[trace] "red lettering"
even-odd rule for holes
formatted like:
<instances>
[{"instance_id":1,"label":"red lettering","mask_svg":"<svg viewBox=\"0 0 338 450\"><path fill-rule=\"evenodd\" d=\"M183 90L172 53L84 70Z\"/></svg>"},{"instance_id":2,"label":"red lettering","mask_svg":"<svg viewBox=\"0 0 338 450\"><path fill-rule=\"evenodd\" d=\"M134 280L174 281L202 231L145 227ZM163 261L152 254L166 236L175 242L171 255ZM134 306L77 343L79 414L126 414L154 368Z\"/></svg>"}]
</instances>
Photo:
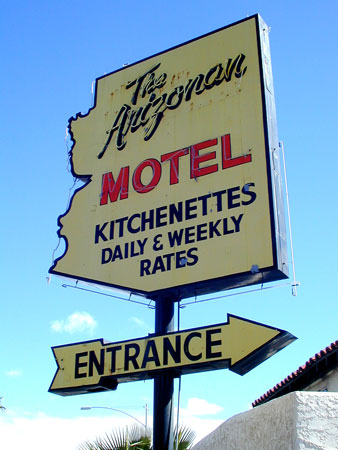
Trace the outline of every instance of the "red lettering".
<instances>
[{"instance_id":1,"label":"red lettering","mask_svg":"<svg viewBox=\"0 0 338 450\"><path fill-rule=\"evenodd\" d=\"M109 172L102 175L102 185L101 194L100 205L106 205L108 201L108 194L109 196L110 202L115 202L118 198L120 193L120 200L128 198L129 171L129 166L120 169L120 171L117 179L115 183L112 172Z\"/></svg>"},{"instance_id":2,"label":"red lettering","mask_svg":"<svg viewBox=\"0 0 338 450\"><path fill-rule=\"evenodd\" d=\"M221 137L222 151L222 168L225 169L246 163L251 162L252 159L250 154L238 157L232 158L231 145L230 134L228 134Z\"/></svg>"},{"instance_id":3,"label":"red lettering","mask_svg":"<svg viewBox=\"0 0 338 450\"><path fill-rule=\"evenodd\" d=\"M217 144L217 138L216 138L191 146L190 153L191 163L190 178L195 178L216 172L218 169L218 164L215 164L204 167L200 167L201 163L214 159L215 159L216 155L215 151L207 153L201 155L199 154L200 150L214 146Z\"/></svg>"},{"instance_id":4,"label":"red lettering","mask_svg":"<svg viewBox=\"0 0 338 450\"><path fill-rule=\"evenodd\" d=\"M139 164L135 170L133 176L132 183L133 181L133 186L136 192L141 193L146 193L154 189L158 184L161 177L161 163L156 159L152 158L144 161ZM141 179L142 171L147 167L151 167L153 172L151 181L146 185L144 185Z\"/></svg>"},{"instance_id":5,"label":"red lettering","mask_svg":"<svg viewBox=\"0 0 338 450\"><path fill-rule=\"evenodd\" d=\"M134 171L132 178L132 184L136 192L141 194L151 192L159 183L162 176L162 163L169 162L169 177L170 185L174 185L180 183L180 158L190 153L190 179L192 179L217 172L220 163L219 156L216 151L203 151L209 148L218 146L218 137L195 144L189 147L163 154L160 161L155 158L150 158L143 161L138 165ZM115 182L112 172L107 172L102 175L102 183L100 205L106 205L108 201L113 202L128 198L130 167L126 166L121 169ZM237 157L232 157L231 141L230 134L226 134L220 138L221 142L221 162L223 170L236 166L247 163L252 161L252 155L248 154ZM142 173L148 168L148 174ZM218 156L218 164L217 161L216 156Z\"/></svg>"},{"instance_id":6,"label":"red lettering","mask_svg":"<svg viewBox=\"0 0 338 450\"><path fill-rule=\"evenodd\" d=\"M189 153L189 148L184 148L186 149L183 149L168 153L161 156L161 162L170 161L170 185L177 184L179 181L179 158Z\"/></svg>"}]
</instances>

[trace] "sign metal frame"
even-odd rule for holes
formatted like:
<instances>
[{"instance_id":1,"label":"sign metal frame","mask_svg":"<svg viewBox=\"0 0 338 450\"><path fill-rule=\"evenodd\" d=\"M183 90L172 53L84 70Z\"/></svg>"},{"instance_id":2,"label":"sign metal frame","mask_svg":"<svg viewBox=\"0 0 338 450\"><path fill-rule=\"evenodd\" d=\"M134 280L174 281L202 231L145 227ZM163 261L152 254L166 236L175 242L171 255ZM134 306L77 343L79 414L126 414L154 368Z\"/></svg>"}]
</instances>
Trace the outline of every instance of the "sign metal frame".
<instances>
[{"instance_id":1,"label":"sign metal frame","mask_svg":"<svg viewBox=\"0 0 338 450\"><path fill-rule=\"evenodd\" d=\"M91 175L77 175L71 158L71 170L73 175L84 180L86 184L74 192L68 210L58 220L59 227L58 235L65 240L66 248L63 254L55 260L49 271L51 273L78 280L124 290L143 295L154 300L166 297L174 298L176 300L216 292L220 290L236 288L256 284L274 281L288 277L286 236L280 164L278 150L278 142L274 96L271 69L268 33L268 28L258 14L232 24L175 47L142 60L97 79L96 84L94 105L86 115L77 114L77 118L87 117L95 108L97 103L98 85L100 80L156 57L166 54L172 50L176 50L222 31L249 21L255 21L259 64L262 106L262 113L264 132L267 180L270 216L270 227L273 262L271 266L262 268L253 264L249 271L191 282L183 281L179 284L163 288L150 288L150 291L137 287L108 282L92 278L88 276L82 276L78 274L76 268L72 271L64 271L58 268L59 263L68 251L68 237L62 233L62 220L70 212L75 196L82 190L87 188ZM75 140L70 129L74 147ZM75 119L70 119L69 128L71 123Z\"/></svg>"}]
</instances>

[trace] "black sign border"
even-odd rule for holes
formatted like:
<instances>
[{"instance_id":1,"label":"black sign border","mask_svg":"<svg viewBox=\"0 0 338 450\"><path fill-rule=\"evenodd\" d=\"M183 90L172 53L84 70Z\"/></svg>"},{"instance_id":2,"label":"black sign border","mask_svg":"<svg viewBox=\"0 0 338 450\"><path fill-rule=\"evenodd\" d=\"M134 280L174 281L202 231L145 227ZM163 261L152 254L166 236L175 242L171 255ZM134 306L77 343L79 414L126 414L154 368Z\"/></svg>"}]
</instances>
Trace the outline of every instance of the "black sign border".
<instances>
[{"instance_id":1,"label":"black sign border","mask_svg":"<svg viewBox=\"0 0 338 450\"><path fill-rule=\"evenodd\" d=\"M260 71L261 90L263 111L263 123L264 129L268 187L270 212L271 236L273 259L273 265L265 268L258 268L258 273L254 270L206 280L195 282L158 290L146 291L100 281L78 276L74 274L64 273L56 270L57 262L63 258L68 249L68 239L61 234L62 225L60 220L70 211L74 197L78 192L86 187L91 181L91 175L79 175L75 172L72 159L70 158L72 175L84 182L83 186L75 190L66 212L58 217L58 237L65 240L65 251L60 257L56 258L48 273L85 282L126 291L133 294L139 294L155 301L170 297L176 300L202 295L210 294L219 291L276 281L288 278L288 266L282 260L282 254L287 254L286 242L281 240L279 229L275 229L278 220L275 215L278 208L280 220L284 221L284 212L282 196L273 177L270 149L278 146L276 124L268 124L268 111L275 116L274 97L272 106L267 103L266 95L267 83L264 74L262 48L262 34L268 28L259 15L256 14L188 41L128 65L129 67L189 44L249 20L255 20ZM87 116L97 105L97 84L99 80L125 69L122 67L96 79L94 103L86 114L79 113L69 120L69 130L74 147L76 141L70 129L71 120Z\"/></svg>"}]
</instances>

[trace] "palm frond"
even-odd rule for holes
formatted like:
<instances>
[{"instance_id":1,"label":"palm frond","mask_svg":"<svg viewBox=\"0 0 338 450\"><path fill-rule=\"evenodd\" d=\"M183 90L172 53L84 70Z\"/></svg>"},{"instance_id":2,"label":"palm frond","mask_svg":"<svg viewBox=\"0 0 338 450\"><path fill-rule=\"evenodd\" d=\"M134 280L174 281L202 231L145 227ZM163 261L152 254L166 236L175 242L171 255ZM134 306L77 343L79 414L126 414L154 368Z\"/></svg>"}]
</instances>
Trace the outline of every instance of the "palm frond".
<instances>
[{"instance_id":1,"label":"palm frond","mask_svg":"<svg viewBox=\"0 0 338 450\"><path fill-rule=\"evenodd\" d=\"M183 424L181 425L180 425L177 433L177 427L175 427L174 434L174 450L178 449L179 450L185 450L191 447L196 437L196 433L188 426L184 424ZM177 444L177 438L178 440L178 447Z\"/></svg>"},{"instance_id":2,"label":"palm frond","mask_svg":"<svg viewBox=\"0 0 338 450\"><path fill-rule=\"evenodd\" d=\"M98 438L94 442L86 441L80 445L77 450L127 450L125 449L134 450L151 450L151 439L149 434L149 430L145 430L142 426L134 423L131 427L119 428L114 429L110 432L106 433L104 437ZM178 434L175 426L174 435L174 443L173 450L187 450L191 447L196 437L196 433L188 426L183 424L178 427ZM176 440L178 437L178 445L176 448Z\"/></svg>"},{"instance_id":3,"label":"palm frond","mask_svg":"<svg viewBox=\"0 0 338 450\"><path fill-rule=\"evenodd\" d=\"M118 429L113 429L110 433L106 433L105 437L98 440L100 446L98 450L126 450L127 446L128 435L127 428L116 428Z\"/></svg>"},{"instance_id":4,"label":"palm frond","mask_svg":"<svg viewBox=\"0 0 338 450\"><path fill-rule=\"evenodd\" d=\"M78 450L124 450L128 449L135 450L150 450L151 446L151 441L149 436L145 436L145 428L135 424L130 427L113 429L110 433L106 433L104 437L98 438L92 442L86 441L78 447Z\"/></svg>"},{"instance_id":5,"label":"palm frond","mask_svg":"<svg viewBox=\"0 0 338 450\"><path fill-rule=\"evenodd\" d=\"M95 442L86 441L79 445L77 450L98 450L97 446L96 446Z\"/></svg>"}]
</instances>

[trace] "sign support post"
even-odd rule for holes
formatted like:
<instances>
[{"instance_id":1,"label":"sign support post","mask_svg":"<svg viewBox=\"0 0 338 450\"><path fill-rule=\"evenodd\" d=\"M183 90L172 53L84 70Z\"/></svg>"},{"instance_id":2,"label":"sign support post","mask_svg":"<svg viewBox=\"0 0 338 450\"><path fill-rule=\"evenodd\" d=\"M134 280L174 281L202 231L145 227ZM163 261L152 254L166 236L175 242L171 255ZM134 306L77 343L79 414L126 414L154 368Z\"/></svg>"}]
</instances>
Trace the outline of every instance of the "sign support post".
<instances>
[{"instance_id":1,"label":"sign support post","mask_svg":"<svg viewBox=\"0 0 338 450\"><path fill-rule=\"evenodd\" d=\"M173 373L167 371L154 377L154 389L153 410L154 414L153 423L153 450L168 450L173 448L173 403L174 381L174 377ZM165 334L174 331L174 304L175 302L173 298L159 298L155 304L155 334Z\"/></svg>"}]
</instances>

